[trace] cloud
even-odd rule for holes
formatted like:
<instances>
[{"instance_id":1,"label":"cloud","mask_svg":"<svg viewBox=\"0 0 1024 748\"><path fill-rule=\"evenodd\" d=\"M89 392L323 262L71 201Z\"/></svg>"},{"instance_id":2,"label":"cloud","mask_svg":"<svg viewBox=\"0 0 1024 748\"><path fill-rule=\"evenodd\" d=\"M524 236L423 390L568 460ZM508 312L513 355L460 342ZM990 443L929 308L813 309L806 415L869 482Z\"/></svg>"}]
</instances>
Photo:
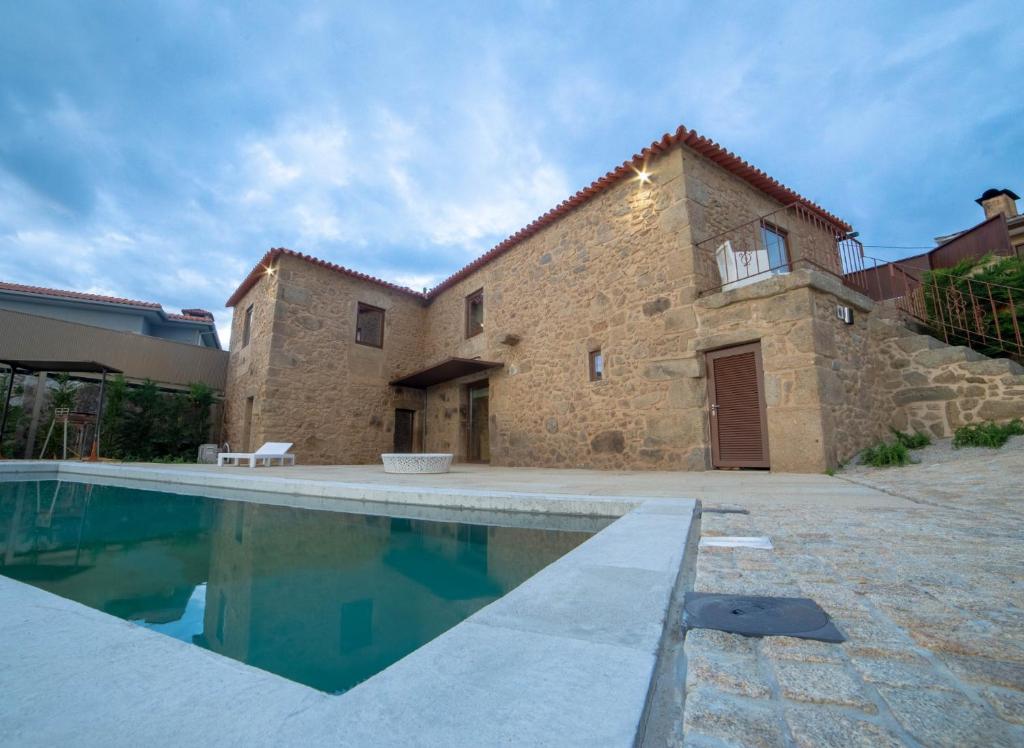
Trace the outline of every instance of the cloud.
<instances>
[{"instance_id":1,"label":"cloud","mask_svg":"<svg viewBox=\"0 0 1024 748\"><path fill-rule=\"evenodd\" d=\"M917 7L889 3L753 5L729 14L716 5L652 1L640 11L607 2L586 8L535 1L514 6L466 4L441 14L426 6L374 4L338 8L329 3L209 9L204 3L23 5L4 10L5 42L0 48L0 278L70 288L93 288L163 303L167 308L206 307L227 324L223 302L268 247L287 246L416 288L432 285L681 122L698 129L856 225L869 243L914 244L978 220L972 198L991 185L1012 187L1024 172L1024 103L1012 88L1024 75L1024 43L1008 19L1017 11L1013 2L938 3Z\"/></svg>"}]
</instances>

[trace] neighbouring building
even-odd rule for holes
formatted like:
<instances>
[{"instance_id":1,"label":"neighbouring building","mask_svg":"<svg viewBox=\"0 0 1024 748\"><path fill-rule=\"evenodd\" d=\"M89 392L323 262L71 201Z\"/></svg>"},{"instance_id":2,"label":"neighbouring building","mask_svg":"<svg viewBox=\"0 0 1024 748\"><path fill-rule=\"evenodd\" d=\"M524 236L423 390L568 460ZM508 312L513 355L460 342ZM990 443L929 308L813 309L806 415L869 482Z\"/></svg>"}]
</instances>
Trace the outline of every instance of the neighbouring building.
<instances>
[{"instance_id":1,"label":"neighbouring building","mask_svg":"<svg viewBox=\"0 0 1024 748\"><path fill-rule=\"evenodd\" d=\"M159 303L133 300L90 293L38 287L5 282L0 282L0 310L4 310L44 317L111 330L134 333L204 347L221 349L212 313L202 309L186 309L179 314L166 312Z\"/></svg>"},{"instance_id":2,"label":"neighbouring building","mask_svg":"<svg viewBox=\"0 0 1024 748\"><path fill-rule=\"evenodd\" d=\"M459 460L516 466L669 469L752 467L786 471L825 471L897 428L918 428L944 435L961 423L1013 411L1024 383L1012 361L988 361L909 331L889 308L870 301L849 271L862 268L862 252L848 224L697 133L681 127L562 203L425 294L287 249L269 250L226 303L233 311L225 427L233 449L255 448L265 440L294 442L300 463L373 463L389 451L453 452Z\"/></svg>"},{"instance_id":3,"label":"neighbouring building","mask_svg":"<svg viewBox=\"0 0 1024 748\"><path fill-rule=\"evenodd\" d=\"M982 207L985 220L970 229L944 236L936 237L935 242L941 247L967 235L980 234L979 229L986 227L983 235L989 250L999 254L1009 254L1024 255L1024 215L1018 214L1017 203L1020 197L1011 190L1004 188L1000 189L990 188L974 201Z\"/></svg>"},{"instance_id":4,"label":"neighbouring building","mask_svg":"<svg viewBox=\"0 0 1024 748\"><path fill-rule=\"evenodd\" d=\"M186 309L179 314L166 312L160 304L95 294L0 282L0 366L18 362L98 362L123 373L127 380L137 382L149 379L166 389L182 389L194 382L201 382L222 393L225 388L228 354L221 347L212 313L201 309ZM42 373L37 367L22 370ZM84 372L86 379L95 378L92 373Z\"/></svg>"},{"instance_id":5,"label":"neighbouring building","mask_svg":"<svg viewBox=\"0 0 1024 748\"><path fill-rule=\"evenodd\" d=\"M1009 189L987 189L976 201L984 209L984 220L968 229L935 238L936 246L929 251L889 262L874 260L875 266L856 271L857 281L871 298L877 301L899 298L906 295L909 287L917 286L929 271L951 268L966 259L976 259L988 256L1024 256L1024 216L1018 214L1016 206L1017 195Z\"/></svg>"},{"instance_id":6,"label":"neighbouring building","mask_svg":"<svg viewBox=\"0 0 1024 748\"><path fill-rule=\"evenodd\" d=\"M0 436L10 436L4 403L30 408L31 416L25 432L14 431L25 443L24 457L31 456L46 397L36 397L55 385L49 374L66 373L78 381L100 383L108 372L121 374L131 385L150 380L166 391L187 390L193 383L202 383L223 394L229 355L220 345L212 313L201 309L185 309L179 314L166 312L160 304L88 293L0 282L0 375L14 374L9 391L0 392Z\"/></svg>"}]
</instances>

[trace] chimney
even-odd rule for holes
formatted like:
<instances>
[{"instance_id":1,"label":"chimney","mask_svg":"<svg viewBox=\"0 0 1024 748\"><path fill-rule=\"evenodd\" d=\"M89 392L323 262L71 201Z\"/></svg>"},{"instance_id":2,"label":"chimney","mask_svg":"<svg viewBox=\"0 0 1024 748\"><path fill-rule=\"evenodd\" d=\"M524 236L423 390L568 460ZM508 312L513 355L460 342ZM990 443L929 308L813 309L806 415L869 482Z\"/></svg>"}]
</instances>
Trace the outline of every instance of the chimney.
<instances>
[{"instance_id":1,"label":"chimney","mask_svg":"<svg viewBox=\"0 0 1024 748\"><path fill-rule=\"evenodd\" d=\"M1018 215L1016 204L1019 196L1012 191L1005 188L1001 189L989 188L975 201L984 208L985 219L989 219L1001 213L1008 219Z\"/></svg>"},{"instance_id":2,"label":"chimney","mask_svg":"<svg viewBox=\"0 0 1024 748\"><path fill-rule=\"evenodd\" d=\"M207 319L212 323L214 320L214 315L210 312L203 309L194 308L192 309L183 309L182 314L186 316Z\"/></svg>"}]
</instances>

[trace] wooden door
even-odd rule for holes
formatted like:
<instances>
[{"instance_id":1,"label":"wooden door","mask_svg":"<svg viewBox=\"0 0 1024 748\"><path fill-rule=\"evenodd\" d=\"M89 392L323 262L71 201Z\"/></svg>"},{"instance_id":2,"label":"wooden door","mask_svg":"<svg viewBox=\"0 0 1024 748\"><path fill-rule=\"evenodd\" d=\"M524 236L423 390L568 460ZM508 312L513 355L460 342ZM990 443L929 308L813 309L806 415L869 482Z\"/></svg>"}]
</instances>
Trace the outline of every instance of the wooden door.
<instances>
[{"instance_id":1,"label":"wooden door","mask_svg":"<svg viewBox=\"0 0 1024 748\"><path fill-rule=\"evenodd\" d=\"M766 468L770 467L761 350L758 342L707 353L712 455L712 466L722 468Z\"/></svg>"},{"instance_id":2,"label":"wooden door","mask_svg":"<svg viewBox=\"0 0 1024 748\"><path fill-rule=\"evenodd\" d=\"M409 453L413 452L415 411L407 409L395 409L395 415L394 438L394 453Z\"/></svg>"}]
</instances>

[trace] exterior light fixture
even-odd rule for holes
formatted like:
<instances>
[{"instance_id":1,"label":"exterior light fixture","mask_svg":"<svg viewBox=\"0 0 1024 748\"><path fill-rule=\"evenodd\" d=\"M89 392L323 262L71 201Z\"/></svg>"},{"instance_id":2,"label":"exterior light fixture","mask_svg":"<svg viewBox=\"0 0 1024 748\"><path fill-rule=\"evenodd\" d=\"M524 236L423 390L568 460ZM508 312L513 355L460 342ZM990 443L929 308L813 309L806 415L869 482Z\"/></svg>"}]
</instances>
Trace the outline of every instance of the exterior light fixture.
<instances>
[{"instance_id":1,"label":"exterior light fixture","mask_svg":"<svg viewBox=\"0 0 1024 748\"><path fill-rule=\"evenodd\" d=\"M651 182L652 174L646 170L646 167L641 169L633 169L636 171L637 177L641 184L648 184Z\"/></svg>"},{"instance_id":2,"label":"exterior light fixture","mask_svg":"<svg viewBox=\"0 0 1024 748\"><path fill-rule=\"evenodd\" d=\"M270 276L274 275L276 269L272 266L267 266L265 269L265 273Z\"/></svg>"}]
</instances>

